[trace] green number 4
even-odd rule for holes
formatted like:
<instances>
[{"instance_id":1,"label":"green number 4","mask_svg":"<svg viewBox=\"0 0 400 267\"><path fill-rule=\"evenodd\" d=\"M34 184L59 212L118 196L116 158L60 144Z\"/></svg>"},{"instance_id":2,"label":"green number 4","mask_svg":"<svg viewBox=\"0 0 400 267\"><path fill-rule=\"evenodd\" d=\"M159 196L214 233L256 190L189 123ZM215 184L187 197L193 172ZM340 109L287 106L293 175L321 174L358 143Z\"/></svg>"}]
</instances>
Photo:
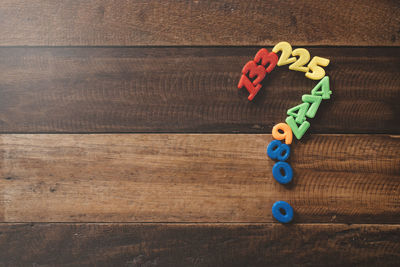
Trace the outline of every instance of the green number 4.
<instances>
[{"instance_id":1,"label":"green number 4","mask_svg":"<svg viewBox=\"0 0 400 267\"><path fill-rule=\"evenodd\" d=\"M307 121L305 121L298 127L296 122L294 118L291 116L290 116L286 118L286 122L290 127L291 128L294 135L295 135L297 139L301 139L304 134L308 129L310 127L310 123Z\"/></svg>"},{"instance_id":2,"label":"green number 4","mask_svg":"<svg viewBox=\"0 0 400 267\"><path fill-rule=\"evenodd\" d=\"M326 76L312 89L311 94L317 96L322 96L322 99L330 99L330 94L331 96L332 92L330 89L329 82L329 78L330 77Z\"/></svg>"},{"instance_id":3,"label":"green number 4","mask_svg":"<svg viewBox=\"0 0 400 267\"><path fill-rule=\"evenodd\" d=\"M306 119L306 113L309 106L309 103L303 103L301 104L291 108L287 111L287 115L294 117L296 122L299 124L303 123Z\"/></svg>"}]
</instances>

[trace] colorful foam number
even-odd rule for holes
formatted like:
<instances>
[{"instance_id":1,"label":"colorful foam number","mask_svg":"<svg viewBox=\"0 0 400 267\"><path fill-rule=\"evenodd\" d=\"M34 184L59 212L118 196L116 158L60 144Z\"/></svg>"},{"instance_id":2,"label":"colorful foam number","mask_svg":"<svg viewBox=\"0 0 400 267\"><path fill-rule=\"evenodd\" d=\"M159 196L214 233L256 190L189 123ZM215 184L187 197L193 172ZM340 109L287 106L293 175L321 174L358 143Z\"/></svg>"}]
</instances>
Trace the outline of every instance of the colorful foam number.
<instances>
[{"instance_id":1,"label":"colorful foam number","mask_svg":"<svg viewBox=\"0 0 400 267\"><path fill-rule=\"evenodd\" d=\"M264 78L266 74L266 71L264 67L260 65L258 65L253 61L248 61L250 62L246 63L242 70L242 76L239 82L238 87L239 89L243 87L244 85L250 94L248 98L250 100L252 100L256 94L257 94L261 87L260 83ZM247 78L246 74L248 74L250 78L255 78L257 75L257 77L251 84L251 81Z\"/></svg>"},{"instance_id":2,"label":"colorful foam number","mask_svg":"<svg viewBox=\"0 0 400 267\"><path fill-rule=\"evenodd\" d=\"M264 78L266 75L266 71L264 67L256 64L254 61L250 61L243 67L242 72L243 75L247 75L248 72L250 78L258 77L255 80L254 78L253 84L256 85L260 83Z\"/></svg>"},{"instance_id":3,"label":"colorful foam number","mask_svg":"<svg viewBox=\"0 0 400 267\"><path fill-rule=\"evenodd\" d=\"M307 121L305 121L298 126L295 120L292 116L290 116L286 118L286 122L291 128L293 133L299 141L308 129L310 127L310 123Z\"/></svg>"},{"instance_id":4,"label":"colorful foam number","mask_svg":"<svg viewBox=\"0 0 400 267\"><path fill-rule=\"evenodd\" d=\"M253 84L249 79L247 76L242 74L241 78L239 81L238 88L240 89L244 86L247 90L249 93L248 100L252 100L261 88L261 84L259 84L255 86Z\"/></svg>"},{"instance_id":5,"label":"colorful foam number","mask_svg":"<svg viewBox=\"0 0 400 267\"><path fill-rule=\"evenodd\" d=\"M301 104L291 108L287 111L287 115L292 116L298 124L302 124L306 119L306 114L310 104L308 103L303 103Z\"/></svg>"},{"instance_id":6,"label":"colorful foam number","mask_svg":"<svg viewBox=\"0 0 400 267\"><path fill-rule=\"evenodd\" d=\"M259 63L261 60L261 65L265 67L268 62L268 67L265 69L267 73L269 73L274 69L277 64L278 60L278 56L274 53L272 52L268 52L268 50L264 48L261 48L257 53L254 59L254 62Z\"/></svg>"},{"instance_id":7,"label":"colorful foam number","mask_svg":"<svg viewBox=\"0 0 400 267\"><path fill-rule=\"evenodd\" d=\"M289 223L291 220L292 222L293 216L294 214L293 209L290 204L284 201L278 201L274 203L272 207L272 213L275 219L282 223Z\"/></svg>"},{"instance_id":8,"label":"colorful foam number","mask_svg":"<svg viewBox=\"0 0 400 267\"><path fill-rule=\"evenodd\" d=\"M317 80L322 80L311 90L311 94L306 94L302 96L303 103L289 109L287 113L286 123L280 123L274 126L272 130L272 135L275 139L267 146L267 153L270 158L278 160L272 168L273 177L281 184L287 184L293 179L293 171L290 165L286 161L290 154L290 147L287 145L292 143L292 135L294 134L300 140L311 125L305 118L314 118L323 99L330 99L331 92L329 84L329 77L325 75L325 70L321 67L327 67L330 59L314 56L310 62L310 53L305 48L299 48L292 51L291 45L286 42L280 42L273 48L272 52L276 54L281 51L281 55L277 63L278 66L291 64L288 69L298 71L305 72L305 76L310 79ZM293 208L286 201L277 201L272 207L272 215L280 222L287 223L293 220ZM254 59L260 62L261 55ZM284 144L279 140L286 140ZM307 67L304 66L308 63Z\"/></svg>"},{"instance_id":9,"label":"colorful foam number","mask_svg":"<svg viewBox=\"0 0 400 267\"><path fill-rule=\"evenodd\" d=\"M293 135L290 126L285 123L279 123L273 127L272 132L272 137L277 140L285 140L285 144L289 145L292 143Z\"/></svg>"},{"instance_id":10,"label":"colorful foam number","mask_svg":"<svg viewBox=\"0 0 400 267\"><path fill-rule=\"evenodd\" d=\"M290 148L287 144L283 144L281 141L277 140L273 140L268 146L267 148L267 152L268 156L272 159L276 159L279 161L284 161L288 159L290 155Z\"/></svg>"},{"instance_id":11,"label":"colorful foam number","mask_svg":"<svg viewBox=\"0 0 400 267\"><path fill-rule=\"evenodd\" d=\"M329 77L325 75L325 70L321 67L326 67L330 63L329 59L314 56L310 62L311 57L308 50L303 48L298 48L292 51L292 46L287 42L280 42L273 48L271 54L264 48L259 50L254 59L254 63L248 63L248 69L242 71L244 76L249 72L250 79L257 75L257 79L252 82L248 81L249 86L258 86L260 81L265 77L265 74L258 74L256 64L260 64L263 66L270 65L265 69L266 73L270 73L276 65L281 66L291 64L288 69L303 72L307 78L315 80L322 80L311 90L311 94L306 94L302 96L303 103L289 109L287 113L286 123L280 123L274 126L272 130L272 135L274 139L267 147L267 153L270 158L278 161L272 168L273 177L281 184L287 184L293 179L293 171L290 165L285 161L289 158L290 152L290 148L288 145L292 143L293 133L297 139L301 139L310 126L310 123L305 119L310 118L314 118L323 99L330 99L331 92L329 84ZM277 201L272 208L272 215L280 222L287 223L293 220L293 208L286 201ZM282 52L278 60L277 53ZM282 139L286 143L281 143Z\"/></svg>"},{"instance_id":12,"label":"colorful foam number","mask_svg":"<svg viewBox=\"0 0 400 267\"><path fill-rule=\"evenodd\" d=\"M308 118L314 118L317 111L319 107L322 100L322 96L312 95L306 94L302 96L302 100L303 102L311 104L305 114ZM296 121L297 123L297 120Z\"/></svg>"},{"instance_id":13,"label":"colorful foam number","mask_svg":"<svg viewBox=\"0 0 400 267\"><path fill-rule=\"evenodd\" d=\"M275 179L277 181L282 184L285 184L290 183L293 177L293 171L291 167L287 162L280 161L276 163L275 163L272 169L273 176Z\"/></svg>"},{"instance_id":14,"label":"colorful foam number","mask_svg":"<svg viewBox=\"0 0 400 267\"><path fill-rule=\"evenodd\" d=\"M300 48L293 50L292 55L298 57L299 57L294 63L289 66L289 69L292 70L303 72L308 72L309 68L303 66L306 64L310 61L310 54L308 50L303 48Z\"/></svg>"},{"instance_id":15,"label":"colorful foam number","mask_svg":"<svg viewBox=\"0 0 400 267\"><path fill-rule=\"evenodd\" d=\"M327 76L326 76L312 89L311 94L317 96L321 96L323 100L330 99L330 94L331 96L332 92L330 89L329 81L329 77Z\"/></svg>"},{"instance_id":16,"label":"colorful foam number","mask_svg":"<svg viewBox=\"0 0 400 267\"><path fill-rule=\"evenodd\" d=\"M296 61L296 58L294 57L288 58L291 56L292 52L292 46L287 42L278 42L280 43L276 44L272 50L272 53L273 51L276 55L280 50L282 52L277 63L278 66L281 66L286 65L292 63Z\"/></svg>"},{"instance_id":17,"label":"colorful foam number","mask_svg":"<svg viewBox=\"0 0 400 267\"><path fill-rule=\"evenodd\" d=\"M310 79L315 80L319 80L325 76L325 70L320 66L327 67L330 62L330 60L328 59L316 56L313 57L313 58L307 66L309 70L306 72L305 76Z\"/></svg>"},{"instance_id":18,"label":"colorful foam number","mask_svg":"<svg viewBox=\"0 0 400 267\"><path fill-rule=\"evenodd\" d=\"M281 42L277 43L271 51L276 54L279 52L281 52L277 65L280 66L291 64L289 67L290 70L305 72L305 76L310 79L319 80L325 76L325 71L322 67L328 66L331 60L321 57L315 56L310 60L311 56L308 50L304 48L300 48L293 50L291 45L287 42ZM305 65L308 63L307 67Z\"/></svg>"},{"instance_id":19,"label":"colorful foam number","mask_svg":"<svg viewBox=\"0 0 400 267\"><path fill-rule=\"evenodd\" d=\"M301 139L304 134L308 129L310 127L310 123L306 121L306 117L310 118L314 118L318 109L322 99L329 99L332 92L329 86L329 77L325 76L312 90L310 95L307 94L302 96L302 101L305 102L290 109L286 112L289 117L287 117L286 122L290 127L293 133L297 139ZM300 123L300 126L296 125Z\"/></svg>"},{"instance_id":20,"label":"colorful foam number","mask_svg":"<svg viewBox=\"0 0 400 267\"><path fill-rule=\"evenodd\" d=\"M254 60L247 62L244 68L243 66L241 79L239 80L238 87L240 90L244 86L249 93L248 100L252 100L261 88L261 81L265 78L266 74L271 72L275 67L278 61L277 55L273 52L269 53L267 49L263 48L256 53ZM261 66L257 64L261 62ZM255 78L251 83L251 79ZM264 67L268 64L268 67Z\"/></svg>"}]
</instances>

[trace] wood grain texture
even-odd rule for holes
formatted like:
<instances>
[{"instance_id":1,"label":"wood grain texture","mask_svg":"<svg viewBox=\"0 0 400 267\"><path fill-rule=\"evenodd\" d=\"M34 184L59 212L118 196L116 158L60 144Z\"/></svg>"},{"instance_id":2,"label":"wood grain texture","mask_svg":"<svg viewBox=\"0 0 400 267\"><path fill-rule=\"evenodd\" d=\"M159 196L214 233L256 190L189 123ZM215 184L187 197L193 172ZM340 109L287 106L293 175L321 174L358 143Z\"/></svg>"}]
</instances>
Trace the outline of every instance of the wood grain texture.
<instances>
[{"instance_id":1,"label":"wood grain texture","mask_svg":"<svg viewBox=\"0 0 400 267\"><path fill-rule=\"evenodd\" d=\"M310 92L317 82L305 78L303 73L288 70L287 66L276 68L266 80L261 91L253 102L248 102L246 89L238 91L237 85L243 65L253 57L259 48L168 48L0 48L0 132L6 133L113 132L224 132L270 133L274 124L284 121L287 109L301 103L301 96ZM331 79L332 98L322 103L315 119L311 121L310 133L379 133L400 134L400 77L398 73L400 66L400 48L310 48L310 54L330 58L331 62L326 70Z\"/></svg>"},{"instance_id":2,"label":"wood grain texture","mask_svg":"<svg viewBox=\"0 0 400 267\"><path fill-rule=\"evenodd\" d=\"M357 46L400 46L400 6L397 0L376 1L370 0L341 0L332 2L311 0L301 1L292 0L252 1L229 0L221 1L187 1L169 0L160 2L156 0L148 1L120 1L90 0L84 1L66 0L2 0L0 6L1 25L0 30L0 45L5 46L59 46L128 46L167 45L224 45L265 45L272 46L281 41L285 40L297 45L334 45Z\"/></svg>"},{"instance_id":3,"label":"wood grain texture","mask_svg":"<svg viewBox=\"0 0 400 267\"><path fill-rule=\"evenodd\" d=\"M373 135L312 135L303 142L292 146L291 165L295 172L293 182L287 186L280 185L273 179L271 170L274 162L268 159L265 153L267 144L271 141L271 135L216 134L113 134L76 135L14 135L1 135L0 151L1 155L0 182L1 189L0 218L2 222L229 222L273 222L271 211L272 204L278 200L288 201L295 209L295 222L395 223L400 223L400 137Z\"/></svg>"},{"instance_id":4,"label":"wood grain texture","mask_svg":"<svg viewBox=\"0 0 400 267\"><path fill-rule=\"evenodd\" d=\"M282 1L198 0L148 0L1 0L0 9L0 266L266 266L399 266L400 256L400 2L395 0ZM253 102L248 102L245 90L238 91L236 87L243 65L252 58L260 47L271 47L281 41L288 41L296 48L304 46L315 56L327 57L332 61L326 69L331 79L332 99L323 102L306 136L291 146L292 153L289 161L294 170L294 181L285 187L272 178L271 170L274 163L265 154L272 126L284 120L287 109L300 103L302 95L309 92L317 84L285 66L275 69L263 84L263 89ZM278 200L288 201L295 210L294 224L280 225L271 215L271 205Z\"/></svg>"},{"instance_id":5,"label":"wood grain texture","mask_svg":"<svg viewBox=\"0 0 400 267\"><path fill-rule=\"evenodd\" d=\"M325 266L396 266L400 260L400 225L357 225L327 224L295 225L261 224L254 225L244 224L47 224L1 224L0 229L0 266L146 266L239 266L321 266L321 262Z\"/></svg>"}]
</instances>

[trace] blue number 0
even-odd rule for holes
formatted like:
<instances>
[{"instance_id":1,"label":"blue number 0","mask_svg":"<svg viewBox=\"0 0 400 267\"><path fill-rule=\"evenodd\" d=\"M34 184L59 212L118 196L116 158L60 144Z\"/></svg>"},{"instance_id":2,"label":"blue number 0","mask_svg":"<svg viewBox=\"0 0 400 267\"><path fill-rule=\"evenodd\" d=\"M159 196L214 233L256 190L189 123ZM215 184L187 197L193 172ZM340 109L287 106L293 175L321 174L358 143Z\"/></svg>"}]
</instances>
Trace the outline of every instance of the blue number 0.
<instances>
[{"instance_id":1,"label":"blue number 0","mask_svg":"<svg viewBox=\"0 0 400 267\"><path fill-rule=\"evenodd\" d=\"M282 223L286 223L290 222L293 218L293 208L287 202L283 201L278 201L273 204L272 211L273 216L280 222ZM284 211L284 213L281 212Z\"/></svg>"},{"instance_id":2,"label":"blue number 0","mask_svg":"<svg viewBox=\"0 0 400 267\"><path fill-rule=\"evenodd\" d=\"M289 183L292 179L293 175L293 171L291 167L288 163L280 161L273 166L272 170L273 176L279 183L284 184L285 184Z\"/></svg>"}]
</instances>

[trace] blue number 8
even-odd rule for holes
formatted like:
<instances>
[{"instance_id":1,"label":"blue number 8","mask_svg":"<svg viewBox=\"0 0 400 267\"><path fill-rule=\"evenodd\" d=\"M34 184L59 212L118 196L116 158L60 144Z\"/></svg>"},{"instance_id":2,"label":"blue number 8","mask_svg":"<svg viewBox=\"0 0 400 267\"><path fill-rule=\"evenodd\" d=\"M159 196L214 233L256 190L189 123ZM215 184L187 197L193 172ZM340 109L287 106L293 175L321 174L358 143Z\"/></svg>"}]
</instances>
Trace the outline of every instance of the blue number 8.
<instances>
[{"instance_id":1,"label":"blue number 8","mask_svg":"<svg viewBox=\"0 0 400 267\"><path fill-rule=\"evenodd\" d=\"M272 159L276 159L279 161L283 161L287 160L290 154L290 147L287 145L278 140L274 140L268 145L267 150L267 152L268 156Z\"/></svg>"}]
</instances>

